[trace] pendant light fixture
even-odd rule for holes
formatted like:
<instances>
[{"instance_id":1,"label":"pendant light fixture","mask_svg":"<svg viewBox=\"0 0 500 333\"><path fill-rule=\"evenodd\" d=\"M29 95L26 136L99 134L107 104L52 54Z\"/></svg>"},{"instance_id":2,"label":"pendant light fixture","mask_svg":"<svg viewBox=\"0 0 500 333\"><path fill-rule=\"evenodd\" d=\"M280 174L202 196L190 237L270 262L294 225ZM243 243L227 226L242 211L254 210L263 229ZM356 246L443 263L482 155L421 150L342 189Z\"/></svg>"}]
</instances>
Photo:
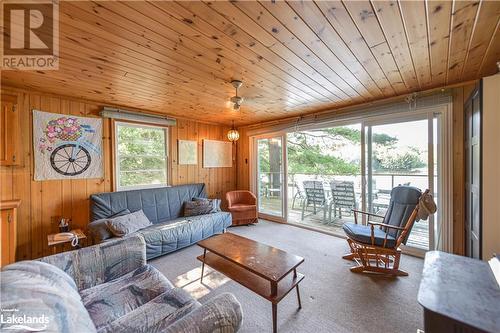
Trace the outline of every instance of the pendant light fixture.
<instances>
[{"instance_id":1,"label":"pendant light fixture","mask_svg":"<svg viewBox=\"0 0 500 333\"><path fill-rule=\"evenodd\" d=\"M232 142L236 142L239 138L240 137L239 132L235 129L234 124L234 119L232 123L232 128L228 131L227 136L228 140Z\"/></svg>"}]
</instances>

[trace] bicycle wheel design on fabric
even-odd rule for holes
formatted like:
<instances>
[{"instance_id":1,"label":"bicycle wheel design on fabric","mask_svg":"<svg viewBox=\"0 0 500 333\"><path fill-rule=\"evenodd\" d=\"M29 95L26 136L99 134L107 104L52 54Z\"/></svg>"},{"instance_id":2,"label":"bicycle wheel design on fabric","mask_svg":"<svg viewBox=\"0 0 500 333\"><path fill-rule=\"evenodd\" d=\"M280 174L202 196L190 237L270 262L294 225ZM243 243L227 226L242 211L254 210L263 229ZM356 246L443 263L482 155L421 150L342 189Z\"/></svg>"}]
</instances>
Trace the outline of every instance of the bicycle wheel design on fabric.
<instances>
[{"instance_id":1,"label":"bicycle wheel design on fabric","mask_svg":"<svg viewBox=\"0 0 500 333\"><path fill-rule=\"evenodd\" d=\"M73 144L65 144L55 148L50 157L50 162L53 169L57 172L63 175L68 176L75 176L80 174L87 170L91 163L91 157L88 151L84 147Z\"/></svg>"}]
</instances>

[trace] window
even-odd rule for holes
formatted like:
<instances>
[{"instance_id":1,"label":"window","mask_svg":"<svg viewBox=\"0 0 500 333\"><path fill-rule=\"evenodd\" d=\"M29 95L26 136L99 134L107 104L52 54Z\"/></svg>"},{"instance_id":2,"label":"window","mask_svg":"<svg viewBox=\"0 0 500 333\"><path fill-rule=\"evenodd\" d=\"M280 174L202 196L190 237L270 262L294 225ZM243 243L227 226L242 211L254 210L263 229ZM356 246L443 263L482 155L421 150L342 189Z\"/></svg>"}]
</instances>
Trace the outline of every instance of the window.
<instances>
[{"instance_id":1,"label":"window","mask_svg":"<svg viewBox=\"0 0 500 333\"><path fill-rule=\"evenodd\" d=\"M139 125L119 122L115 122L115 154L116 158L115 169L116 190L124 190L163 186L167 186L167 128L144 125Z\"/></svg>"}]
</instances>

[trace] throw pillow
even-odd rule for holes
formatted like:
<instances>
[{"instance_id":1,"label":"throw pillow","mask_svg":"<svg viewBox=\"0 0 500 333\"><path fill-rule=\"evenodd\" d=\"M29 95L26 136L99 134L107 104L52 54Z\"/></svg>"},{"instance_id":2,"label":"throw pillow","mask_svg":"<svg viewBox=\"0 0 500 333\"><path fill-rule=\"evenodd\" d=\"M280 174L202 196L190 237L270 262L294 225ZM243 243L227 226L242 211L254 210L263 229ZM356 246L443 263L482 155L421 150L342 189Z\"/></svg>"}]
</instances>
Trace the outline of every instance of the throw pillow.
<instances>
[{"instance_id":1,"label":"throw pillow","mask_svg":"<svg viewBox=\"0 0 500 333\"><path fill-rule=\"evenodd\" d=\"M212 204L207 200L196 200L192 201L188 201L184 202L184 215L185 217L201 215L207 214L211 213L211 212L213 208Z\"/></svg>"},{"instance_id":2,"label":"throw pillow","mask_svg":"<svg viewBox=\"0 0 500 333\"><path fill-rule=\"evenodd\" d=\"M220 199L210 199L199 197L194 197L193 200L196 201L208 201L212 205L212 209L210 213L222 212L221 211L221 207L220 209L221 201Z\"/></svg>"},{"instance_id":3,"label":"throw pillow","mask_svg":"<svg viewBox=\"0 0 500 333\"><path fill-rule=\"evenodd\" d=\"M129 214L132 212L127 208L124 209L108 217L109 218L113 218Z\"/></svg>"},{"instance_id":4,"label":"throw pillow","mask_svg":"<svg viewBox=\"0 0 500 333\"><path fill-rule=\"evenodd\" d=\"M128 214L120 216L107 220L106 224L108 228L115 236L120 237L124 236L151 225L152 224L141 209L133 213Z\"/></svg>"}]
</instances>

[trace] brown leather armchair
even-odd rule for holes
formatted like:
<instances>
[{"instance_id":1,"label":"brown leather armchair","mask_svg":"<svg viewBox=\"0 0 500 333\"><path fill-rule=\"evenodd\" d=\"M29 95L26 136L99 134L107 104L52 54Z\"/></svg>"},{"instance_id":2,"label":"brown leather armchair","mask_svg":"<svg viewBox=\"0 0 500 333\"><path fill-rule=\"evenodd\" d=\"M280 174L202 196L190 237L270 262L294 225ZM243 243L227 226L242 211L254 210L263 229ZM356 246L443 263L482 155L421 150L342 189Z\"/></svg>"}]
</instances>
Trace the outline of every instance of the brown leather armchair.
<instances>
[{"instance_id":1,"label":"brown leather armchair","mask_svg":"<svg viewBox=\"0 0 500 333\"><path fill-rule=\"evenodd\" d=\"M228 208L232 215L232 225L247 225L253 223L257 223L258 221L257 215L256 196L249 191L243 190L239 190L235 191L231 191L226 193L226 198L228 202Z\"/></svg>"}]
</instances>

